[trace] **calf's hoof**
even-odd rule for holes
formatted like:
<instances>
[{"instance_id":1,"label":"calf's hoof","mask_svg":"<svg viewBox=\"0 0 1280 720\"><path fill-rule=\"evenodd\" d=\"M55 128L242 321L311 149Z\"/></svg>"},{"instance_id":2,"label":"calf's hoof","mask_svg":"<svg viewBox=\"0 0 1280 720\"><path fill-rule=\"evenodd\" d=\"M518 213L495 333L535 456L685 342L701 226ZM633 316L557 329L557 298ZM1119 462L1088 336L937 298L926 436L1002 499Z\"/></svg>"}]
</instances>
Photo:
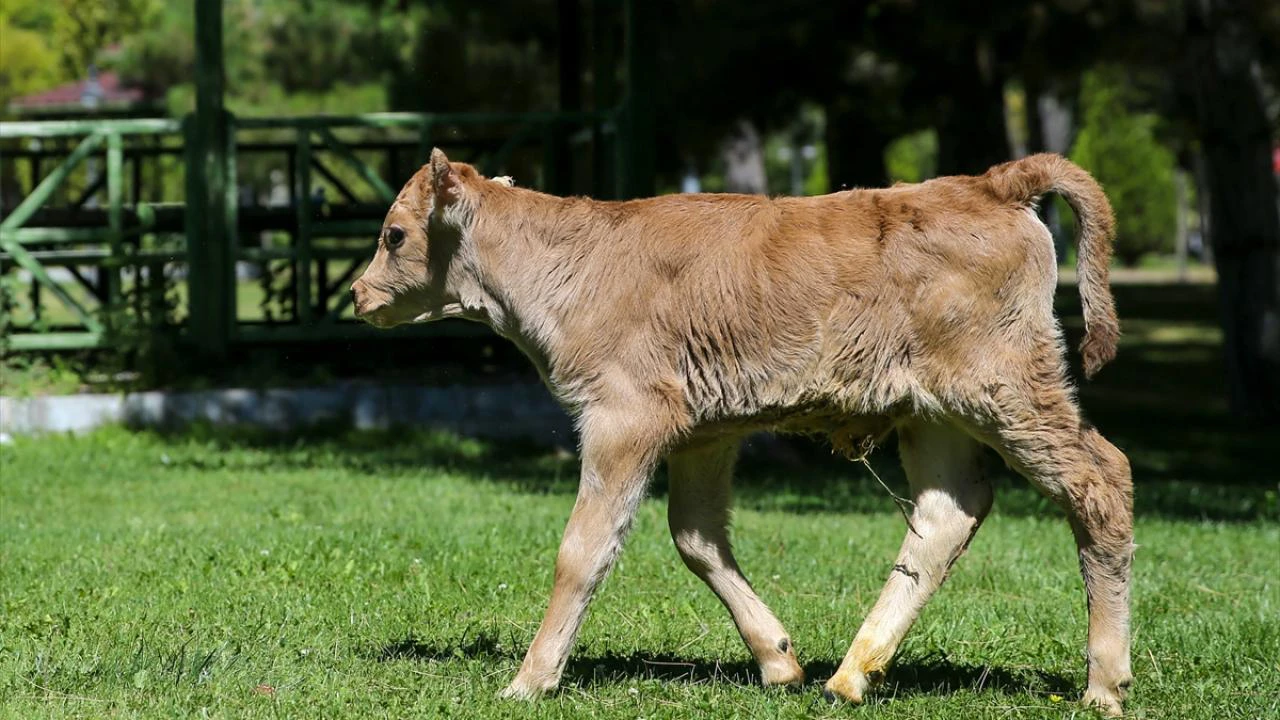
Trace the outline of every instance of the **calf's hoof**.
<instances>
[{"instance_id":1,"label":"calf's hoof","mask_svg":"<svg viewBox=\"0 0 1280 720\"><path fill-rule=\"evenodd\" d=\"M841 669L824 686L823 695L828 701L835 702L843 701L858 704L862 703L873 686L882 679L883 673L877 672L872 673L871 677L859 671L846 671Z\"/></svg>"},{"instance_id":2,"label":"calf's hoof","mask_svg":"<svg viewBox=\"0 0 1280 720\"><path fill-rule=\"evenodd\" d=\"M803 685L805 681L805 673L798 663L793 653L789 652L760 665L762 684L767 687L784 687L797 688Z\"/></svg>"},{"instance_id":3,"label":"calf's hoof","mask_svg":"<svg viewBox=\"0 0 1280 720\"><path fill-rule=\"evenodd\" d=\"M556 689L558 683L535 680L530 680L519 675L505 688L499 692L498 697L502 699L510 700L533 701Z\"/></svg>"},{"instance_id":4,"label":"calf's hoof","mask_svg":"<svg viewBox=\"0 0 1280 720\"><path fill-rule=\"evenodd\" d=\"M1123 699L1121 693L1090 687L1086 692L1082 700L1083 704L1098 711L1107 717L1121 717L1123 713L1122 703Z\"/></svg>"},{"instance_id":5,"label":"calf's hoof","mask_svg":"<svg viewBox=\"0 0 1280 720\"><path fill-rule=\"evenodd\" d=\"M1083 705L1096 709L1107 717L1120 717L1123 713L1123 703L1132 684L1133 678L1127 662L1112 672L1104 672L1102 668L1096 667L1091 663L1087 688L1082 700Z\"/></svg>"}]
</instances>

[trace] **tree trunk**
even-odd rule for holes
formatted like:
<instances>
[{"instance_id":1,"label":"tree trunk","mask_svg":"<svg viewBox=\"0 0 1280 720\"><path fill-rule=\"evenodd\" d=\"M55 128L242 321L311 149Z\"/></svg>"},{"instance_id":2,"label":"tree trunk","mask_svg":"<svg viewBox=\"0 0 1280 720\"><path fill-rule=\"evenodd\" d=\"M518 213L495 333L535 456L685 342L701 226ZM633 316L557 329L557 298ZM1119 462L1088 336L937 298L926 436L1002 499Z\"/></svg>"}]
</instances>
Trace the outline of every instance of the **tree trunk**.
<instances>
[{"instance_id":1,"label":"tree trunk","mask_svg":"<svg viewBox=\"0 0 1280 720\"><path fill-rule=\"evenodd\" d=\"M1201 260L1207 264L1215 264L1213 259L1212 216L1209 188L1208 171L1203 149L1193 153L1193 168L1197 190L1198 227L1201 238L1202 255Z\"/></svg>"},{"instance_id":2,"label":"tree trunk","mask_svg":"<svg viewBox=\"0 0 1280 720\"><path fill-rule=\"evenodd\" d=\"M583 109L582 76L582 10L579 0L557 0L559 62L558 67L558 109L562 112L577 112ZM574 173L574 155L570 139L571 129L563 124L555 124L553 128L552 140L554 160L551 167L544 167L544 191L560 195L569 195L576 191Z\"/></svg>"},{"instance_id":3,"label":"tree trunk","mask_svg":"<svg viewBox=\"0 0 1280 720\"><path fill-rule=\"evenodd\" d=\"M1064 92L1058 87L1055 91L1041 94L1036 100L1037 114L1041 122L1041 137L1043 141L1043 151L1067 155L1071 148L1074 125L1074 117L1070 106L1062 99ZM1068 248L1072 241L1070 234L1063 226L1060 202L1043 202L1043 216L1050 229L1054 241L1056 258L1059 264L1066 263Z\"/></svg>"},{"instance_id":4,"label":"tree trunk","mask_svg":"<svg viewBox=\"0 0 1280 720\"><path fill-rule=\"evenodd\" d=\"M1210 197L1212 232L1224 334L1228 391L1232 413L1249 423L1280 423L1280 249L1280 213L1277 208L1277 185L1270 163L1270 130L1255 75L1256 52L1249 38L1250 26L1234 0L1200 0L1190 4L1191 71Z\"/></svg>"},{"instance_id":5,"label":"tree trunk","mask_svg":"<svg viewBox=\"0 0 1280 720\"><path fill-rule=\"evenodd\" d=\"M852 188L877 188L886 186L889 180L885 157L886 150L894 138L869 117L870 113L859 113L855 108L856 104L851 97L846 96L828 106L825 131L828 183L831 192Z\"/></svg>"},{"instance_id":6,"label":"tree trunk","mask_svg":"<svg viewBox=\"0 0 1280 720\"><path fill-rule=\"evenodd\" d=\"M1040 99L1043 94L1043 87L1039 79L1032 74L1028 73L1024 77L1024 99L1026 130L1026 154L1034 154L1046 151L1046 145L1044 129L1044 120L1042 116Z\"/></svg>"},{"instance_id":7,"label":"tree trunk","mask_svg":"<svg viewBox=\"0 0 1280 720\"><path fill-rule=\"evenodd\" d=\"M1178 278L1179 282L1186 282L1188 269L1188 219L1189 211L1188 206L1186 173L1179 167L1174 174L1177 210L1176 208L1176 228L1175 249Z\"/></svg>"},{"instance_id":8,"label":"tree trunk","mask_svg":"<svg viewBox=\"0 0 1280 720\"><path fill-rule=\"evenodd\" d=\"M981 174L993 165L1009 160L1010 154L1004 111L1003 81L995 71L993 54L985 41L979 38L967 60L967 67L958 68L949 76L955 80L948 93L940 98L938 132L938 171L940 175Z\"/></svg>"}]
</instances>

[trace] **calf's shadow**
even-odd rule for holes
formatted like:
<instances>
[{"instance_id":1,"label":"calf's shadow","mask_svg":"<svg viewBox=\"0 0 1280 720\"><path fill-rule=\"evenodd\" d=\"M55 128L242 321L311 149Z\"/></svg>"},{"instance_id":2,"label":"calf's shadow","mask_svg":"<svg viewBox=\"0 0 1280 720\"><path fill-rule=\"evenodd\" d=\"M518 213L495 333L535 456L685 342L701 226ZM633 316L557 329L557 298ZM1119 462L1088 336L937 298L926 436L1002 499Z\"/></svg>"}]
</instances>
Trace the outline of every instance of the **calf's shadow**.
<instances>
[{"instance_id":1,"label":"calf's shadow","mask_svg":"<svg viewBox=\"0 0 1280 720\"><path fill-rule=\"evenodd\" d=\"M954 662L943 655L904 658L893 665L877 695L884 698L923 695L947 695L959 692L992 690L1003 693L1053 694L1071 696L1077 691L1077 684L1067 676L1031 668L1010 668ZM638 680L658 680L666 682L701 683L721 682L745 686L758 686L760 681L758 669L754 662L682 658L668 653L639 651L571 657L564 674L563 684L589 688L625 684ZM522 655L487 633L452 643L424 641L411 637L388 644L373 653L379 661L407 660L434 662L458 659L488 659L518 663ZM812 691L819 698L818 685L834 674L837 664L827 661L811 661L804 666L808 682L802 692Z\"/></svg>"}]
</instances>

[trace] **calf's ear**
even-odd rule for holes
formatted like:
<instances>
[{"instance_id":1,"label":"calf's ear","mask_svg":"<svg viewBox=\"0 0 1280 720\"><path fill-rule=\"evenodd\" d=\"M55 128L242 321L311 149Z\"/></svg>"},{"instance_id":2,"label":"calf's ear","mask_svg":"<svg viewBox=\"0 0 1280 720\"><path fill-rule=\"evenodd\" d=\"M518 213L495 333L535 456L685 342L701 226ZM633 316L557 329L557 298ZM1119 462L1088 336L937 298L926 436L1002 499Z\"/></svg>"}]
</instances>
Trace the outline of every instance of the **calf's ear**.
<instances>
[{"instance_id":1,"label":"calf's ear","mask_svg":"<svg viewBox=\"0 0 1280 720\"><path fill-rule=\"evenodd\" d=\"M461 185L458 173L453 167L444 152L437 148L433 148L429 161L432 189L437 207L446 207L461 199Z\"/></svg>"}]
</instances>

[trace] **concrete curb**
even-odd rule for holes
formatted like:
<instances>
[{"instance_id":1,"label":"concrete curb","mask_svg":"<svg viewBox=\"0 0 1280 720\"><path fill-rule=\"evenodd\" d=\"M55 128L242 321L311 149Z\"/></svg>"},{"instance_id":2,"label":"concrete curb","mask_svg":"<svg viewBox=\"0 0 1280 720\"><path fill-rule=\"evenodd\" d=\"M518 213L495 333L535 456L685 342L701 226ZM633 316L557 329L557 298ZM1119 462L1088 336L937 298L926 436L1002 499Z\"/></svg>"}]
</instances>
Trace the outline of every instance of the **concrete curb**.
<instances>
[{"instance_id":1,"label":"concrete curb","mask_svg":"<svg viewBox=\"0 0 1280 720\"><path fill-rule=\"evenodd\" d=\"M325 387L253 390L234 389L182 392L155 391L121 394L90 394L17 398L0 396L0 433L14 435L53 432L85 432L104 425L119 424L142 428L177 428L197 421L226 426L247 425L285 432L321 423L347 423L358 429L375 429L399 425L435 428L469 436L497 439L521 438L569 447L577 445L571 421L542 385L530 384L431 387L413 386L385 386L354 382Z\"/></svg>"}]
</instances>

